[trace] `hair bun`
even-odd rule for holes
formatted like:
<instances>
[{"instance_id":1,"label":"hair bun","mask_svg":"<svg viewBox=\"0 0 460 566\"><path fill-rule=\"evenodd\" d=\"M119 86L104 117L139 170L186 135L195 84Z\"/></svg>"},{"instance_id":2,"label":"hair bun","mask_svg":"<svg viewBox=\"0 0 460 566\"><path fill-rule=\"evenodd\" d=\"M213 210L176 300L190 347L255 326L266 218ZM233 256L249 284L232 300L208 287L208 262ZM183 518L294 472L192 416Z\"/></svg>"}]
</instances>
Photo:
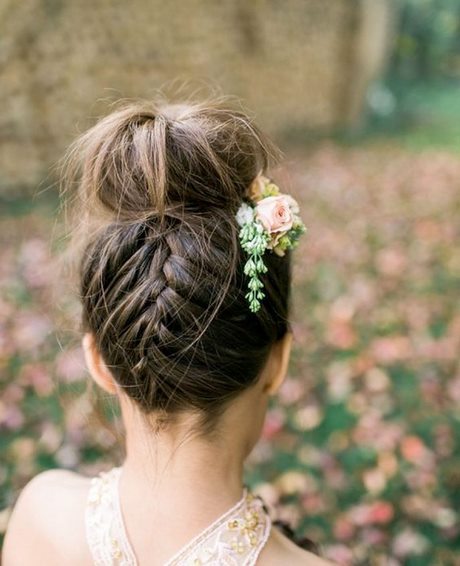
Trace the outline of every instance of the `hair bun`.
<instances>
[{"instance_id":1,"label":"hair bun","mask_svg":"<svg viewBox=\"0 0 460 566\"><path fill-rule=\"evenodd\" d=\"M170 206L180 206L193 211L202 211L212 207L235 208L245 194L248 187L259 171L266 169L270 155L274 153L273 147L262 135L250 119L240 112L226 109L219 103L212 105L199 104L155 105L149 101L124 107L101 120L75 143L72 153L81 172L80 191L87 209L94 211L100 208L118 218L127 219L154 212L162 216Z\"/></svg>"}]
</instances>

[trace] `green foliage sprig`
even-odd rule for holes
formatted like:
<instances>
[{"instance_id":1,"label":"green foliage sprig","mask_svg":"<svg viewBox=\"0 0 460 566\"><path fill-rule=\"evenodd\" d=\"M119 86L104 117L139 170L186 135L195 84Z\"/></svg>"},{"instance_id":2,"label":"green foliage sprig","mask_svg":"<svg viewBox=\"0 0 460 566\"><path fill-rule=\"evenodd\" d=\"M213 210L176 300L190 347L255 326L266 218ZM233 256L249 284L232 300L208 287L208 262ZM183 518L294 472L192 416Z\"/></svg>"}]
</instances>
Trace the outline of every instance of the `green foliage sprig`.
<instances>
[{"instance_id":1,"label":"green foliage sprig","mask_svg":"<svg viewBox=\"0 0 460 566\"><path fill-rule=\"evenodd\" d=\"M244 272L249 278L248 286L249 290L245 296L248 300L251 312L257 312L261 307L260 301L266 296L262 290L263 284L259 276L262 273L266 273L268 269L264 263L262 257L270 240L270 236L259 221L255 219L251 207L245 206L251 210L252 220L247 215L247 220L242 226L239 234L240 242L242 247L248 255L244 268Z\"/></svg>"}]
</instances>

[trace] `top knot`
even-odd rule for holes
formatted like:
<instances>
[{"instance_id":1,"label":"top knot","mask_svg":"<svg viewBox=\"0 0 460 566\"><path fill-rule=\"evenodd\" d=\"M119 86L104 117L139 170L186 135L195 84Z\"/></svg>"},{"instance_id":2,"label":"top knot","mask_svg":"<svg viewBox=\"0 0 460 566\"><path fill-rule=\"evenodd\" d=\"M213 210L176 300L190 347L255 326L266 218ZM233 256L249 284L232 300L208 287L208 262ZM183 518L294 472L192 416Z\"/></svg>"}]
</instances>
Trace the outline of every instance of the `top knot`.
<instances>
[{"instance_id":1,"label":"top knot","mask_svg":"<svg viewBox=\"0 0 460 566\"><path fill-rule=\"evenodd\" d=\"M102 119L76 141L70 153L70 167L78 172L79 190L83 205L90 216L101 209L113 218L130 220L154 213L163 216L169 207L180 207L187 211L200 212L214 206L235 211L258 172L267 168L269 160L275 150L248 117L239 111L228 109L220 103L167 104L159 105L149 102L140 102L123 107Z\"/></svg>"}]
</instances>

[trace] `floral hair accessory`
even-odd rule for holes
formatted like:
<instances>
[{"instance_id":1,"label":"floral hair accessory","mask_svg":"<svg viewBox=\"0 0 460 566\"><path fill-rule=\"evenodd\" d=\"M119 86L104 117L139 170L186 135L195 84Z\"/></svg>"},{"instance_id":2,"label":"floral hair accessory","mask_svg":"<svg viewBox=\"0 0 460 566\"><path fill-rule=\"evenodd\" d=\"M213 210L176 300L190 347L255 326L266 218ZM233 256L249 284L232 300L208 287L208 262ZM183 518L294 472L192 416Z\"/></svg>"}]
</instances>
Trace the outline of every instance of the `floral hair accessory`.
<instances>
[{"instance_id":1,"label":"floral hair accessory","mask_svg":"<svg viewBox=\"0 0 460 566\"><path fill-rule=\"evenodd\" d=\"M261 308L261 301L265 296L263 285L259 275L267 272L267 267L262 259L266 250L270 250L280 256L284 256L287 250L295 248L301 235L307 230L298 214L300 208L295 200L289 195L281 193L278 186L262 175L258 175L251 185L248 194L249 203L243 201L236 214L236 219L241 228L239 234L239 238L241 245L248 257L244 267L244 273L249 277L247 298L250 310L255 313Z\"/></svg>"}]
</instances>

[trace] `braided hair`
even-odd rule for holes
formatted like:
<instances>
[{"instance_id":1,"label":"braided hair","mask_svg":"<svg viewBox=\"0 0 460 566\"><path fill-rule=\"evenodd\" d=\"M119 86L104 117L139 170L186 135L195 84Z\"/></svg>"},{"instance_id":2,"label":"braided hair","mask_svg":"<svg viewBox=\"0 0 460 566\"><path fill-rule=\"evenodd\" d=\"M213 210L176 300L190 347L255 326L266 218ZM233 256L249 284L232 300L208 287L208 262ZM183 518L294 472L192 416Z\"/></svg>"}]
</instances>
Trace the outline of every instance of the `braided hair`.
<instances>
[{"instance_id":1,"label":"braided hair","mask_svg":"<svg viewBox=\"0 0 460 566\"><path fill-rule=\"evenodd\" d=\"M268 272L262 276L267 298L258 314L250 313L245 296L244 253L240 248L235 213L257 174L266 170L277 150L242 111L230 109L221 103L156 104L147 101L127 105L103 118L75 142L68 155L69 179L77 184L77 239L81 245L80 278L83 329L93 334L98 349L118 384L143 412L172 420L180 411L193 410L199 414L204 428L210 430L227 403L256 382L274 342L282 338L288 329L291 260L289 252L283 257L267 253Z\"/></svg>"}]
</instances>

